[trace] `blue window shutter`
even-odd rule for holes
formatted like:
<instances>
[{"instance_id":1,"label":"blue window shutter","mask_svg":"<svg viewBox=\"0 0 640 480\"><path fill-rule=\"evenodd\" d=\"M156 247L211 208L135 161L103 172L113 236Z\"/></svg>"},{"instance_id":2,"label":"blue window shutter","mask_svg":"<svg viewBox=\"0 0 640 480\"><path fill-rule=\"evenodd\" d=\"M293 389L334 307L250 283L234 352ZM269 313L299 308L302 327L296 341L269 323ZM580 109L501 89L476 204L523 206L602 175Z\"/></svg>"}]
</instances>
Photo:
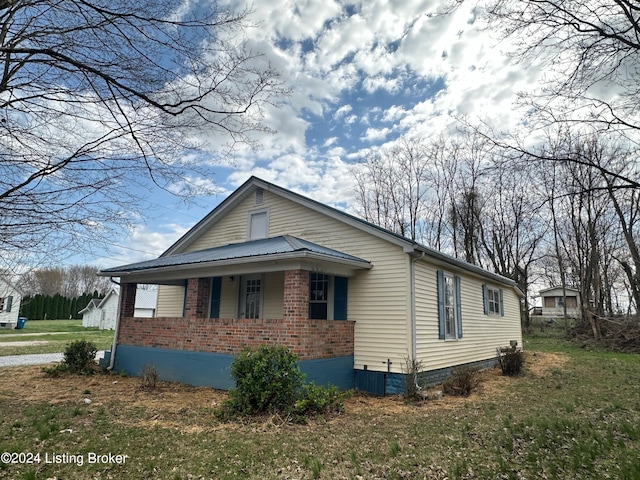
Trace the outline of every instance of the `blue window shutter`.
<instances>
[{"instance_id":1,"label":"blue window shutter","mask_svg":"<svg viewBox=\"0 0 640 480\"><path fill-rule=\"evenodd\" d=\"M187 293L187 283L185 280L183 295L183 304L182 317L185 317L186 315L186 311Z\"/></svg>"},{"instance_id":2,"label":"blue window shutter","mask_svg":"<svg viewBox=\"0 0 640 480\"><path fill-rule=\"evenodd\" d=\"M11 312L12 304L13 300L13 296L8 296L6 300L6 306L5 308L6 312Z\"/></svg>"},{"instance_id":3,"label":"blue window shutter","mask_svg":"<svg viewBox=\"0 0 640 480\"><path fill-rule=\"evenodd\" d=\"M462 339L463 335L462 325L461 302L461 279L459 276L455 276L455 291L456 311L457 333L457 337Z\"/></svg>"},{"instance_id":4,"label":"blue window shutter","mask_svg":"<svg viewBox=\"0 0 640 480\"><path fill-rule=\"evenodd\" d=\"M221 285L222 277L213 277L212 281L211 300L210 314L210 318L219 318L220 307Z\"/></svg>"},{"instance_id":5,"label":"blue window shutter","mask_svg":"<svg viewBox=\"0 0 640 480\"><path fill-rule=\"evenodd\" d=\"M346 277L334 276L334 320L347 320L347 306L348 284L348 278Z\"/></svg>"},{"instance_id":6,"label":"blue window shutter","mask_svg":"<svg viewBox=\"0 0 640 480\"><path fill-rule=\"evenodd\" d=\"M486 284L482 284L482 293L483 303L484 315L488 315L489 311L488 299L487 288Z\"/></svg>"},{"instance_id":7,"label":"blue window shutter","mask_svg":"<svg viewBox=\"0 0 640 480\"><path fill-rule=\"evenodd\" d=\"M444 274L442 270L437 270L437 295L438 317L438 338L444 340L445 338L445 301L444 297L445 293L444 282Z\"/></svg>"},{"instance_id":8,"label":"blue window shutter","mask_svg":"<svg viewBox=\"0 0 640 480\"><path fill-rule=\"evenodd\" d=\"M500 306L499 304L500 312L501 316L504 316L504 307L503 294L503 290L501 289L499 289L499 296Z\"/></svg>"}]
</instances>

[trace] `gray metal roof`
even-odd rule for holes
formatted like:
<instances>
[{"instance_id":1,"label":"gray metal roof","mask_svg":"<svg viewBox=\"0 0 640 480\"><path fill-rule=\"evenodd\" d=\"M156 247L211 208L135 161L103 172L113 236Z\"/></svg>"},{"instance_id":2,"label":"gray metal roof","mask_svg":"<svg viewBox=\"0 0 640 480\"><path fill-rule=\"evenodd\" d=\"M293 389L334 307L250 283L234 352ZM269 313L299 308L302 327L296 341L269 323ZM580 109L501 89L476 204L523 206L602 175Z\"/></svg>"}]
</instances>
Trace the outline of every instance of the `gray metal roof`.
<instances>
[{"instance_id":1,"label":"gray metal roof","mask_svg":"<svg viewBox=\"0 0 640 480\"><path fill-rule=\"evenodd\" d=\"M137 272L167 267L174 267L237 259L248 259L256 257L264 257L272 255L308 252L326 256L338 260L361 263L365 266L371 265L366 260L301 239L289 235L281 236L225 245L208 249L161 257L156 259L102 270L100 274L104 275Z\"/></svg>"}]
</instances>

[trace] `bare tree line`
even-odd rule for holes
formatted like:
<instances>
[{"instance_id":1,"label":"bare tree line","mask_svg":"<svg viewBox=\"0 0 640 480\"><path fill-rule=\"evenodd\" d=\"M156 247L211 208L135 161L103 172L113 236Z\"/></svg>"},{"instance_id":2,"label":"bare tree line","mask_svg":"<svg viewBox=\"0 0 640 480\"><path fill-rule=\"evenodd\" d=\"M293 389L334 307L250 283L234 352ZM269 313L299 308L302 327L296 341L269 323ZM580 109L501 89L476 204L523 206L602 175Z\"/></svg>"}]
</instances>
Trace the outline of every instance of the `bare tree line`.
<instances>
[{"instance_id":1,"label":"bare tree line","mask_svg":"<svg viewBox=\"0 0 640 480\"><path fill-rule=\"evenodd\" d=\"M563 128L548 133L547 138L531 156L515 155L512 149L500 147L476 130L461 130L459 137L404 138L396 145L354 167L357 204L360 216L397 233L514 280L525 294L523 316L527 324L529 308L528 299L537 293L530 285L571 287L580 290L585 321L591 325L595 339L600 338L600 319L609 315L636 312L640 303L640 260L639 251L640 201L638 192L619 179L633 175L635 152L630 142L609 139L599 134ZM589 164L570 161L574 158L588 159ZM541 160L541 156L559 159L554 161Z\"/></svg>"},{"instance_id":2,"label":"bare tree line","mask_svg":"<svg viewBox=\"0 0 640 480\"><path fill-rule=\"evenodd\" d=\"M53 267L33 270L21 276L18 284L24 296L33 296L37 295L52 296L57 294L70 299L97 292L100 297L104 296L113 286L108 278L96 276L100 268L86 265L74 265L65 267Z\"/></svg>"}]
</instances>

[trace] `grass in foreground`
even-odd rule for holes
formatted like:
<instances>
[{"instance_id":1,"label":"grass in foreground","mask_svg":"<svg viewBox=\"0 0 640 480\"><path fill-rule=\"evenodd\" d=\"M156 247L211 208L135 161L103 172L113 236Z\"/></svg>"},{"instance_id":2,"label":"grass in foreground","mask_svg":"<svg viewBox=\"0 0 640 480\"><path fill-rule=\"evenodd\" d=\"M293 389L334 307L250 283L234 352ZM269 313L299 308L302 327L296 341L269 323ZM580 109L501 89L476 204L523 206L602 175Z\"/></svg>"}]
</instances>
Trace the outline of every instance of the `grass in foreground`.
<instances>
[{"instance_id":1,"label":"grass in foreground","mask_svg":"<svg viewBox=\"0 0 640 480\"><path fill-rule=\"evenodd\" d=\"M315 420L306 425L292 425L275 416L244 423L220 423L213 413L226 395L217 391L166 384L158 391L142 391L136 388L138 380L112 376L45 379L35 370L0 369L0 401L4 407L0 423L0 436L5 451L40 453L40 464L0 464L0 478L24 479L57 478L73 479L90 478L227 479L241 478L258 479L545 479L640 479L640 395L640 356L587 351L559 345L562 356L552 353L553 341L544 341L545 352L530 357L531 363L557 357L566 360L515 378L500 377L494 372L485 375L484 390L466 399L447 398L420 406L408 406L397 398L378 399L356 395L347 401L345 414ZM120 454L129 456L122 462L87 464L90 451L99 455ZM45 453L81 456L83 465L73 462L44 463ZM538 341L529 340L529 350ZM91 398L92 404L84 404L84 398Z\"/></svg>"}]
</instances>

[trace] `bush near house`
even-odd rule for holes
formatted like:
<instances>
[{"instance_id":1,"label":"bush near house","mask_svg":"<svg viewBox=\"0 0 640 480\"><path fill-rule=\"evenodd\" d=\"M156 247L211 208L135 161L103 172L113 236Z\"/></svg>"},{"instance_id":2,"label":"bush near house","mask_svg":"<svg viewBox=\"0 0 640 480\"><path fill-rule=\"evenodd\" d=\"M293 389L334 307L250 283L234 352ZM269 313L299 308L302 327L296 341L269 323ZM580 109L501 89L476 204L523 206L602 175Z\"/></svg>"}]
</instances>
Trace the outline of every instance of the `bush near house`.
<instances>
[{"instance_id":1,"label":"bush near house","mask_svg":"<svg viewBox=\"0 0 640 480\"><path fill-rule=\"evenodd\" d=\"M58 376L62 373L68 372L73 374L90 375L96 373L99 369L96 360L97 348L94 344L85 340L77 340L67 345L62 362L52 367L44 367L43 370L47 375L54 376Z\"/></svg>"},{"instance_id":2,"label":"bush near house","mask_svg":"<svg viewBox=\"0 0 640 480\"><path fill-rule=\"evenodd\" d=\"M514 348L507 350L503 348L498 348L498 356L501 369L503 375L511 376L515 376L521 373L524 362L524 353L521 351Z\"/></svg>"},{"instance_id":3,"label":"bush near house","mask_svg":"<svg viewBox=\"0 0 640 480\"><path fill-rule=\"evenodd\" d=\"M341 409L339 390L334 387L324 387L304 383L304 376L297 363L297 356L285 347L263 345L253 350L248 348L234 358L231 368L231 377L236 381L236 388L229 391L228 399L223 403L220 415L226 418L267 413L294 414L299 416L324 412Z\"/></svg>"},{"instance_id":4,"label":"bush near house","mask_svg":"<svg viewBox=\"0 0 640 480\"><path fill-rule=\"evenodd\" d=\"M468 397L479 385L480 381L477 369L467 366L461 366L453 369L450 376L443 382L442 387L445 394L455 396L459 396Z\"/></svg>"}]
</instances>

